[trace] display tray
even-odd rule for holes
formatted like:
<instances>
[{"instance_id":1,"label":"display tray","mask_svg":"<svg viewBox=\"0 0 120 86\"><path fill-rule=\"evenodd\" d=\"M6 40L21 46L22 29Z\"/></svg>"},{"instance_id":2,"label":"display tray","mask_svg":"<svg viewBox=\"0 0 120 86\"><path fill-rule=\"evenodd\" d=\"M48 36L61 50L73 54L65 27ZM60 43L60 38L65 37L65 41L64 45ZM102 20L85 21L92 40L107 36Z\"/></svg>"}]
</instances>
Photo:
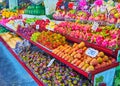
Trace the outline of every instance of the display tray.
<instances>
[{"instance_id":1,"label":"display tray","mask_svg":"<svg viewBox=\"0 0 120 86\"><path fill-rule=\"evenodd\" d=\"M9 30L16 33L17 34L22 37L28 40L33 44L42 50L47 53L61 62L65 64L73 69L79 73L90 79L92 79L92 77L93 77L97 74L106 70L110 69L119 65L119 63L117 62L108 66L102 68L101 70L101 68L98 70L94 70L96 71L90 72L88 73L80 69L72 64L61 58L53 53L48 49L44 47L43 48L43 44L42 46L39 44L34 42L28 38L17 32L13 30L5 25L2 25L5 27Z\"/></svg>"},{"instance_id":2,"label":"display tray","mask_svg":"<svg viewBox=\"0 0 120 86\"><path fill-rule=\"evenodd\" d=\"M117 57L118 49L117 50L113 50L99 45L99 46L95 44L90 43L86 41L74 38L69 36L65 36L67 39L73 42L80 43L82 41L84 41L87 47L91 47L97 49L97 50L105 52L107 55L110 55L114 57L115 59Z\"/></svg>"},{"instance_id":3,"label":"display tray","mask_svg":"<svg viewBox=\"0 0 120 86\"><path fill-rule=\"evenodd\" d=\"M102 46L96 44L90 43L87 41L80 39L76 39L78 38L71 37L67 35L64 35L66 39L72 42L78 43L83 42L85 42L86 46L89 47L97 49L97 50L105 52L107 55L110 55L116 59L117 59L118 50L120 50L120 49L113 50ZM47 29L43 31L48 31ZM42 31L44 30L40 30ZM52 32L54 32L53 30Z\"/></svg>"},{"instance_id":4,"label":"display tray","mask_svg":"<svg viewBox=\"0 0 120 86\"><path fill-rule=\"evenodd\" d=\"M36 86L39 85L39 86L44 86L44 84L43 84L44 83L39 80L26 65L26 64L20 60L20 58L18 56L8 45L8 44L0 37L0 40L9 51L10 53L10 58L9 59L14 59L14 60L18 60L14 62L15 63L17 64L18 61L20 63L18 66L16 65L17 67L16 68L18 67L21 72L22 70L20 70L21 68L20 67L23 67L27 71L25 74L26 76L28 77L27 79L29 80L29 78L31 76L34 79L34 83L32 81L30 85L32 85L32 83L33 83L33 86ZM27 72L30 74L27 76ZM25 86L27 86L28 85L28 83ZM22 86L24 86L24 84ZM19 76L17 77L18 78ZM11 55L11 54L13 54ZM12 56L12 55L14 55ZM12 57L14 57L12 58ZM22 64L20 65L20 64ZM19 67L19 66L21 66ZM31 75L29 76L29 75ZM17 84L17 85L19 85ZM7 53L8 54L8 53ZM14 58L15 57L15 58ZM21 76L21 75L20 75ZM24 80L23 80L24 81ZM21 82L22 83L22 82Z\"/></svg>"}]
</instances>

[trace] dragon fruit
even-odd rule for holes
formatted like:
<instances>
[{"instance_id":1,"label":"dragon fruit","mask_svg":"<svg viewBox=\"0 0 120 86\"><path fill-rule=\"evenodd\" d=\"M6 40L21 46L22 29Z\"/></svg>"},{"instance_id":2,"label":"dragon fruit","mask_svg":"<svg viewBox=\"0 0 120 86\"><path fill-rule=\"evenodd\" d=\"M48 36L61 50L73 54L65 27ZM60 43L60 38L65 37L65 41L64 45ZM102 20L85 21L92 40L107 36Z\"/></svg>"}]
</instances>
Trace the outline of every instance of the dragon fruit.
<instances>
[{"instance_id":1,"label":"dragon fruit","mask_svg":"<svg viewBox=\"0 0 120 86\"><path fill-rule=\"evenodd\" d=\"M109 41L110 40L106 39L104 41L103 39L102 46L104 47L108 47Z\"/></svg>"},{"instance_id":2,"label":"dragon fruit","mask_svg":"<svg viewBox=\"0 0 120 86\"><path fill-rule=\"evenodd\" d=\"M96 44L101 45L102 41L103 43L104 38L101 36L97 36L96 40Z\"/></svg>"}]
</instances>

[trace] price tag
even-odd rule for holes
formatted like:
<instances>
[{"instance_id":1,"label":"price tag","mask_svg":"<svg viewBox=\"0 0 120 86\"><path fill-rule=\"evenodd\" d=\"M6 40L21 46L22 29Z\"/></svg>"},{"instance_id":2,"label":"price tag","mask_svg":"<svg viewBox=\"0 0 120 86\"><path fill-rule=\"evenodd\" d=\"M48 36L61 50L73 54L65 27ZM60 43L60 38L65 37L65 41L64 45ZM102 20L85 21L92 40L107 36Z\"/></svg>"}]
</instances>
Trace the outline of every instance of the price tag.
<instances>
[{"instance_id":1,"label":"price tag","mask_svg":"<svg viewBox=\"0 0 120 86\"><path fill-rule=\"evenodd\" d=\"M26 29L29 25L27 24L25 24Z\"/></svg>"},{"instance_id":2,"label":"price tag","mask_svg":"<svg viewBox=\"0 0 120 86\"><path fill-rule=\"evenodd\" d=\"M39 30L39 25L36 25L36 29Z\"/></svg>"},{"instance_id":3,"label":"price tag","mask_svg":"<svg viewBox=\"0 0 120 86\"><path fill-rule=\"evenodd\" d=\"M20 25L23 26L24 26L24 24L21 20Z\"/></svg>"},{"instance_id":4,"label":"price tag","mask_svg":"<svg viewBox=\"0 0 120 86\"><path fill-rule=\"evenodd\" d=\"M53 63L55 60L56 59L52 59L47 66L48 67L50 67Z\"/></svg>"},{"instance_id":5,"label":"price tag","mask_svg":"<svg viewBox=\"0 0 120 86\"><path fill-rule=\"evenodd\" d=\"M64 9L66 7L62 6L61 5L61 9Z\"/></svg>"},{"instance_id":6,"label":"price tag","mask_svg":"<svg viewBox=\"0 0 120 86\"><path fill-rule=\"evenodd\" d=\"M106 12L106 7L105 6L101 6L100 9L101 14L102 13Z\"/></svg>"},{"instance_id":7,"label":"price tag","mask_svg":"<svg viewBox=\"0 0 120 86\"><path fill-rule=\"evenodd\" d=\"M117 28L120 28L120 23L118 23L114 26Z\"/></svg>"},{"instance_id":8,"label":"price tag","mask_svg":"<svg viewBox=\"0 0 120 86\"><path fill-rule=\"evenodd\" d=\"M120 50L118 50L117 61L120 62Z\"/></svg>"},{"instance_id":9,"label":"price tag","mask_svg":"<svg viewBox=\"0 0 120 86\"><path fill-rule=\"evenodd\" d=\"M88 48L85 53L87 54L85 55L87 55L94 58L95 57L97 56L99 52L97 52L99 51L92 48Z\"/></svg>"},{"instance_id":10,"label":"price tag","mask_svg":"<svg viewBox=\"0 0 120 86\"><path fill-rule=\"evenodd\" d=\"M100 25L96 22L95 21L92 27L92 30L96 31L99 26Z\"/></svg>"},{"instance_id":11,"label":"price tag","mask_svg":"<svg viewBox=\"0 0 120 86\"><path fill-rule=\"evenodd\" d=\"M73 5L73 9L76 9L78 7L74 6Z\"/></svg>"}]
</instances>

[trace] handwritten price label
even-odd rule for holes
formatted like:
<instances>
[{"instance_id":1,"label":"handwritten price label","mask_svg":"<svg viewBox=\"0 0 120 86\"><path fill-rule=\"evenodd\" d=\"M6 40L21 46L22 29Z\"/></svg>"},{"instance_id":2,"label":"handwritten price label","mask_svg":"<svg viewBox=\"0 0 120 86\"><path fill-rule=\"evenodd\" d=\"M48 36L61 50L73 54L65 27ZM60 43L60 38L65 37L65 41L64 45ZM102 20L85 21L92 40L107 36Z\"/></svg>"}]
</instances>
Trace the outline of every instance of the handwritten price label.
<instances>
[{"instance_id":1,"label":"handwritten price label","mask_svg":"<svg viewBox=\"0 0 120 86\"><path fill-rule=\"evenodd\" d=\"M97 56L99 52L97 52L99 51L92 48L88 48L86 51L86 55L87 55L94 58L95 57Z\"/></svg>"},{"instance_id":2,"label":"handwritten price label","mask_svg":"<svg viewBox=\"0 0 120 86\"><path fill-rule=\"evenodd\" d=\"M117 57L117 61L120 62L120 51L119 49Z\"/></svg>"},{"instance_id":3,"label":"handwritten price label","mask_svg":"<svg viewBox=\"0 0 120 86\"><path fill-rule=\"evenodd\" d=\"M99 26L100 25L96 22L95 21L92 27L92 30L96 31Z\"/></svg>"},{"instance_id":4,"label":"handwritten price label","mask_svg":"<svg viewBox=\"0 0 120 86\"><path fill-rule=\"evenodd\" d=\"M50 67L53 63L55 60L56 59L52 59L47 66L48 67Z\"/></svg>"}]
</instances>

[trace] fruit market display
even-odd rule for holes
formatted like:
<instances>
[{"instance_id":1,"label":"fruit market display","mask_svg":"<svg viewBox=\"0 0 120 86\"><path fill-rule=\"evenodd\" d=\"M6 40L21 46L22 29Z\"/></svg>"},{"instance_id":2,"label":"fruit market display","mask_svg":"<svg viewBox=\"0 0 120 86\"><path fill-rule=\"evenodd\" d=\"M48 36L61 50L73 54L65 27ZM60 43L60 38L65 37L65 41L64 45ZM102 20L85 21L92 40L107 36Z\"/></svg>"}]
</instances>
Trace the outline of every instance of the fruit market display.
<instances>
[{"instance_id":1,"label":"fruit market display","mask_svg":"<svg viewBox=\"0 0 120 86\"><path fill-rule=\"evenodd\" d=\"M22 20L20 19L14 19L12 20L13 19L9 20L6 24L6 26L16 31L18 30L16 29L20 27L18 26L24 27L24 24Z\"/></svg>"},{"instance_id":2,"label":"fruit market display","mask_svg":"<svg viewBox=\"0 0 120 86\"><path fill-rule=\"evenodd\" d=\"M54 61L52 65L48 67L47 67L49 63L52 59L49 57L45 56L39 52L39 49L33 48L32 48L28 51L24 51L20 54L19 55L20 57L27 65L40 80L44 82L45 86L92 86L90 82L85 78L82 75L78 74L70 68L61 63L57 61Z\"/></svg>"},{"instance_id":3,"label":"fruit market display","mask_svg":"<svg viewBox=\"0 0 120 86\"><path fill-rule=\"evenodd\" d=\"M63 45L67 43L65 37L59 34L54 33L49 31L46 32L44 31L40 32L36 32L32 34L31 40L36 41L41 44L45 46L50 49L54 49L61 45Z\"/></svg>"},{"instance_id":4,"label":"fruit market display","mask_svg":"<svg viewBox=\"0 0 120 86\"><path fill-rule=\"evenodd\" d=\"M8 32L9 33L5 33L1 34L0 35L4 40L11 48L15 48L17 42L21 42L23 40L21 38L16 35L13 34Z\"/></svg>"},{"instance_id":5,"label":"fruit market display","mask_svg":"<svg viewBox=\"0 0 120 86\"><path fill-rule=\"evenodd\" d=\"M53 8L51 11L54 20L51 20L45 16L45 11L49 11L49 8L45 8L43 4L38 5L30 3L28 4L20 10L18 9L10 10L6 9L2 10L2 15L3 19L0 22L1 25L7 27L5 28L0 26L0 36L8 45L12 48L16 55L20 61L25 65L22 66L27 66L31 71L29 73L33 72L33 76L37 77L39 80L34 81L43 82L45 86L99 86L104 86L104 84L108 85L107 77L111 78L114 73L114 68L119 64L117 61L117 52L120 48L120 4L118 3L115 4L114 1L110 0L109 1L95 0L94 3L89 5L86 0L59 0L56 4L56 9L54 13L52 13ZM119 81L120 77L119 70L116 74L114 84L116 86L120 85ZM6 28L14 32L14 33L9 32ZM23 38L22 39L13 33L17 34ZM111 76L108 75L112 72ZM24 10L24 14L22 14ZM40 49L36 48L39 47ZM55 60L52 62L50 61Z\"/></svg>"},{"instance_id":6,"label":"fruit market display","mask_svg":"<svg viewBox=\"0 0 120 86\"><path fill-rule=\"evenodd\" d=\"M27 38L30 38L32 35L36 30L33 28L29 26L27 27L23 27L19 26L17 30L17 32L18 32Z\"/></svg>"},{"instance_id":7,"label":"fruit market display","mask_svg":"<svg viewBox=\"0 0 120 86\"><path fill-rule=\"evenodd\" d=\"M51 22L47 25L46 24L46 29L49 30L54 31L54 27L55 28L57 24L53 21L49 21Z\"/></svg>"},{"instance_id":8,"label":"fruit market display","mask_svg":"<svg viewBox=\"0 0 120 86\"><path fill-rule=\"evenodd\" d=\"M120 16L118 15L120 15L117 9L113 8L115 9L110 10L109 15L109 20L107 20L111 23L119 23L120 19L119 21Z\"/></svg>"},{"instance_id":9,"label":"fruit market display","mask_svg":"<svg viewBox=\"0 0 120 86\"><path fill-rule=\"evenodd\" d=\"M3 18L7 18L15 16L18 16L18 13L15 11L14 11L7 9L3 9L2 12L2 16Z\"/></svg>"},{"instance_id":10,"label":"fruit market display","mask_svg":"<svg viewBox=\"0 0 120 86\"><path fill-rule=\"evenodd\" d=\"M97 45L105 47L112 49L116 49L120 47L120 34L119 36L120 32L120 29L116 28L115 29L115 25L106 26L102 26L98 27L96 31L92 30L92 25L86 24L82 24L71 22L61 22L60 24L56 25L56 28L55 26L54 31L64 35L67 35L77 39L79 39L90 42L91 43L97 44Z\"/></svg>"},{"instance_id":11,"label":"fruit market display","mask_svg":"<svg viewBox=\"0 0 120 86\"><path fill-rule=\"evenodd\" d=\"M94 14L92 14L89 18L90 21L102 21L106 22L107 21L107 17L104 13L94 12ZM114 21L113 23L115 23Z\"/></svg>"},{"instance_id":12,"label":"fruit market display","mask_svg":"<svg viewBox=\"0 0 120 86\"><path fill-rule=\"evenodd\" d=\"M37 15L45 15L45 7L41 5L31 5L29 6L25 9L24 14Z\"/></svg>"},{"instance_id":13,"label":"fruit market display","mask_svg":"<svg viewBox=\"0 0 120 86\"><path fill-rule=\"evenodd\" d=\"M77 7L74 5L75 3L68 2L68 5L67 5L64 3L68 0L65 0L65 2L61 1L63 0L58 0L58 2L56 4L56 10L54 14L53 13L53 18L57 20L82 20L80 21L85 20L87 20L87 22L91 21L95 22L94 21L101 23L99 24L104 23L102 24L106 23L115 24L120 22L120 18L119 14L120 10L120 5L119 3L115 5L115 3L111 0L107 1L97 0L93 2L95 3L91 5L91 6L90 8L88 4L87 6L87 2L84 0L80 1L78 0L78 5ZM67 12L66 10L67 8Z\"/></svg>"},{"instance_id":14,"label":"fruit market display","mask_svg":"<svg viewBox=\"0 0 120 86\"><path fill-rule=\"evenodd\" d=\"M69 21L76 20L80 20L78 19L83 20L87 20L89 18L90 14L88 12L82 11L71 10L65 13L64 11L59 10L57 11L53 14L53 18L57 20L64 20L68 21L69 19Z\"/></svg>"},{"instance_id":15,"label":"fruit market display","mask_svg":"<svg viewBox=\"0 0 120 86\"><path fill-rule=\"evenodd\" d=\"M37 18L27 18L25 21L25 23L30 24L36 22L36 20L40 20Z\"/></svg>"},{"instance_id":16,"label":"fruit market display","mask_svg":"<svg viewBox=\"0 0 120 86\"><path fill-rule=\"evenodd\" d=\"M99 52L96 57L92 58L91 56L86 55L86 50L88 49L85 44L84 42L79 43L81 44L74 43L74 44L73 46L67 45L67 44L63 46L59 46L59 47L53 50L53 53L57 55L67 61L76 66L84 71L89 72L96 70L100 68L102 68L115 63L116 61L115 59L111 57L104 54L104 52L99 51Z\"/></svg>"},{"instance_id":17,"label":"fruit market display","mask_svg":"<svg viewBox=\"0 0 120 86\"><path fill-rule=\"evenodd\" d=\"M49 25L50 21L49 19L43 20L45 19L40 19L42 20L36 20L35 25L37 26L38 24L39 28L39 29L46 30L46 26Z\"/></svg>"}]
</instances>

